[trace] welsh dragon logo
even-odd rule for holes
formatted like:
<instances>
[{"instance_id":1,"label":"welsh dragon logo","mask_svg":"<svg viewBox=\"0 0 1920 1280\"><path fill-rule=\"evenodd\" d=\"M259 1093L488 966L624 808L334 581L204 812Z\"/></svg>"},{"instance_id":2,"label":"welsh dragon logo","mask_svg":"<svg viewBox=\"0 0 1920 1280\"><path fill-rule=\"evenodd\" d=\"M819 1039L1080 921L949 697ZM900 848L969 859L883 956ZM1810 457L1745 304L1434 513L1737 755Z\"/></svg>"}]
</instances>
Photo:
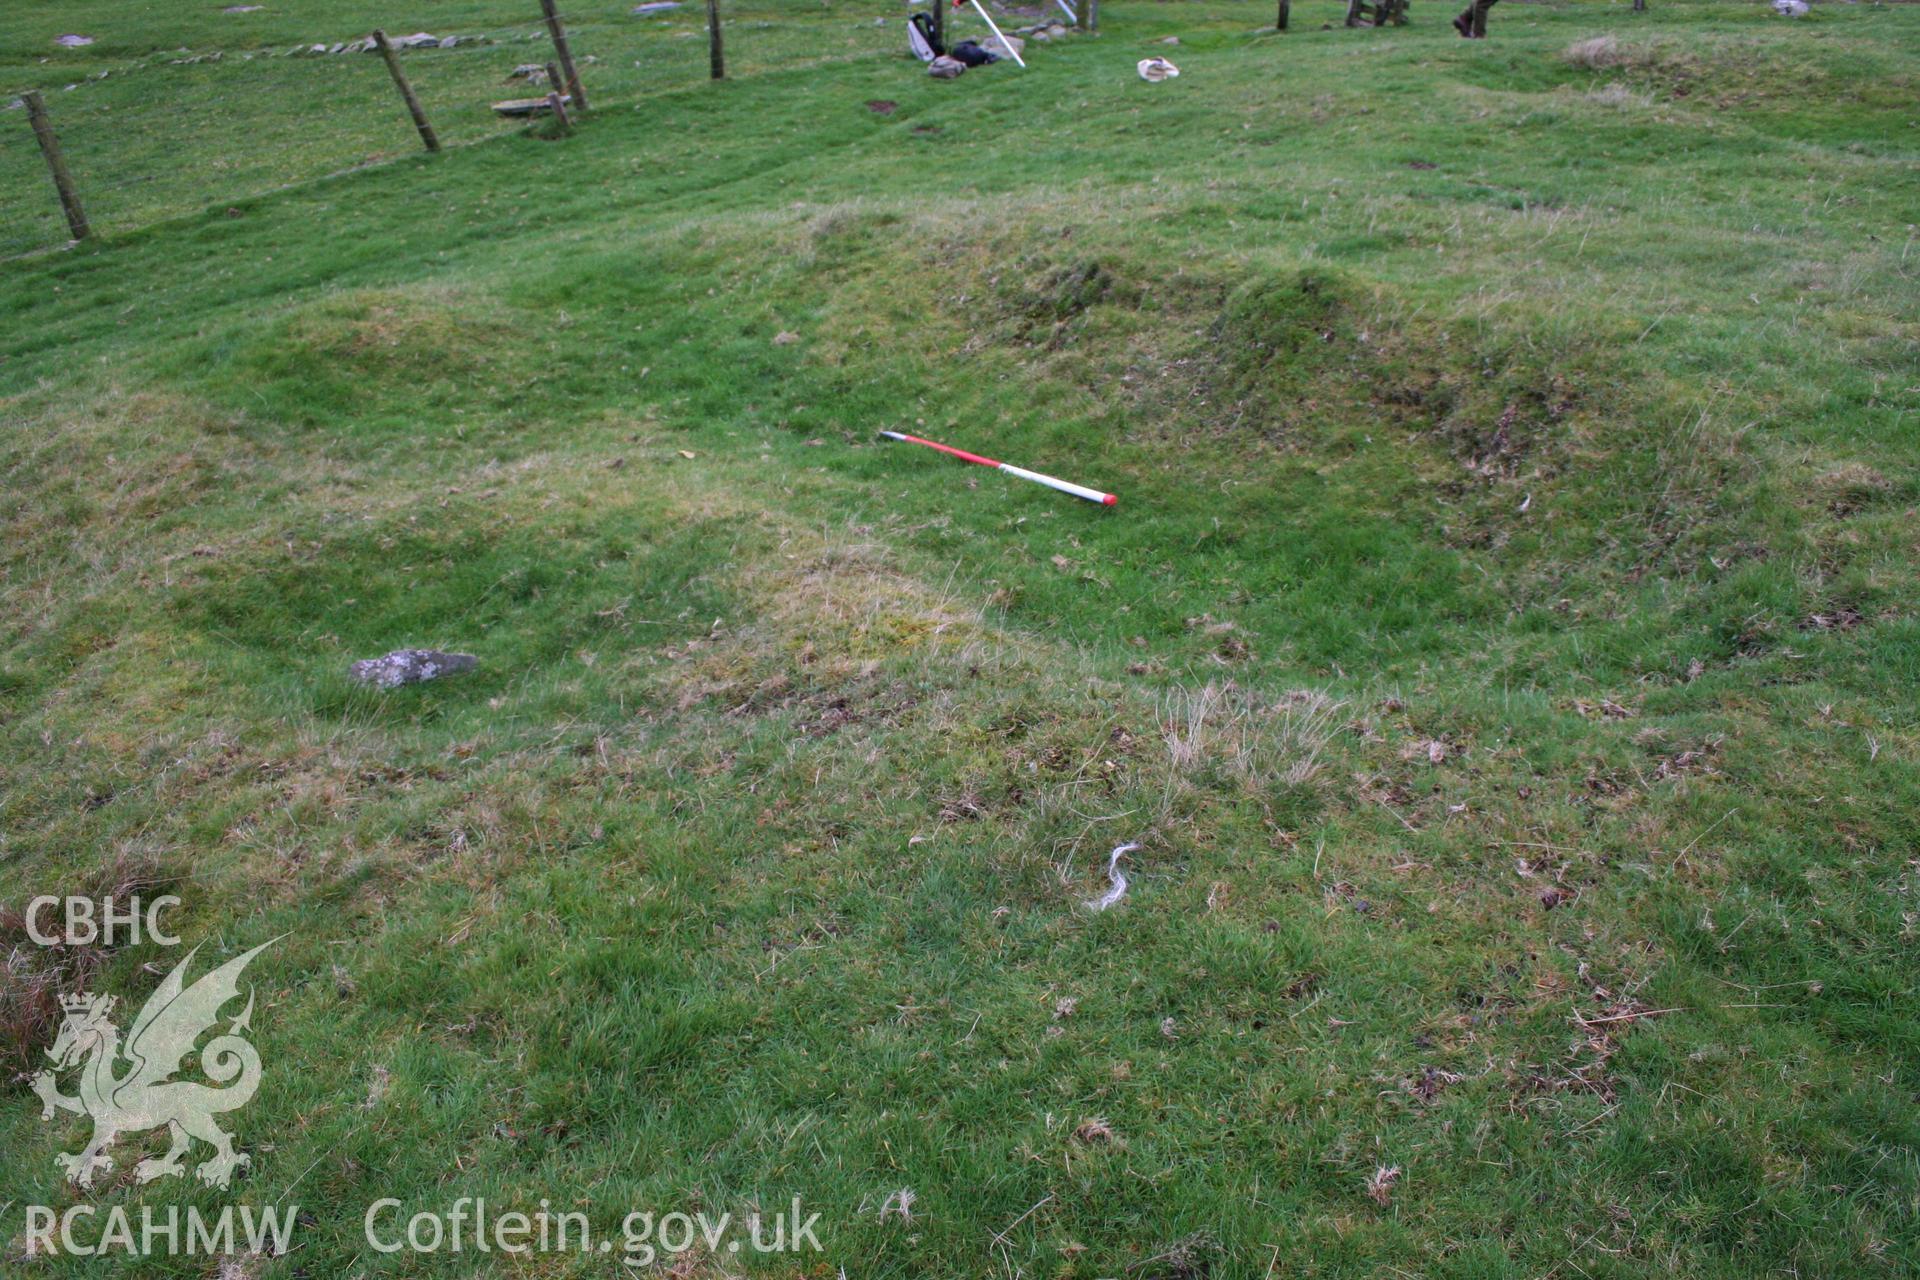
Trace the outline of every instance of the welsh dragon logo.
<instances>
[{"instance_id":1,"label":"welsh dragon logo","mask_svg":"<svg viewBox=\"0 0 1920 1280\"><path fill-rule=\"evenodd\" d=\"M253 1097L262 1075L259 1055L241 1033L249 1031L254 999L249 989L246 1007L200 1051L199 1063L206 1076L224 1088L171 1079L202 1034L217 1023L221 1009L239 996L239 978L246 965L277 938L242 954L186 987L184 977L198 946L170 972L138 1013L122 1046L120 1030L112 1020L113 997L87 993L62 997L64 1020L48 1055L54 1069L40 1072L31 1084L43 1103L43 1120L62 1110L91 1117L94 1134L80 1153L56 1155L56 1163L76 1186L90 1187L96 1169L111 1170L110 1148L118 1136L167 1126L172 1145L162 1158L141 1160L134 1173L141 1184L183 1173L183 1160L196 1138L214 1147L214 1155L196 1166L195 1177L212 1187L227 1188L235 1170L250 1162L215 1121L217 1115L237 1109ZM59 1093L58 1074L78 1067L78 1096Z\"/></svg>"}]
</instances>

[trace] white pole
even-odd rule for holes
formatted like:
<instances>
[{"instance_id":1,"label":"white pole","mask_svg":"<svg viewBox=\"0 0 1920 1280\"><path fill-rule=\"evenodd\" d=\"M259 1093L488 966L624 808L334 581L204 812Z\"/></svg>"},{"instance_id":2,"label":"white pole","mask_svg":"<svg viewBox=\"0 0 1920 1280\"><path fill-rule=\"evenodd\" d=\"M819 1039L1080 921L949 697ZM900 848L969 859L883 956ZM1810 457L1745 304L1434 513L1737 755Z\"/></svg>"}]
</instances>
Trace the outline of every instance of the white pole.
<instances>
[{"instance_id":1,"label":"white pole","mask_svg":"<svg viewBox=\"0 0 1920 1280\"><path fill-rule=\"evenodd\" d=\"M1004 473L1026 480L1103 505L1112 506L1118 502L1115 496L1007 463L1001 463L998 469Z\"/></svg>"},{"instance_id":2,"label":"white pole","mask_svg":"<svg viewBox=\"0 0 1920 1280\"><path fill-rule=\"evenodd\" d=\"M972 7L983 19L992 31L995 37L999 39L1007 53L1024 69L1026 65L1018 53L993 21L986 11L977 0L970 0Z\"/></svg>"},{"instance_id":3,"label":"white pole","mask_svg":"<svg viewBox=\"0 0 1920 1280\"><path fill-rule=\"evenodd\" d=\"M1066 0L1056 0L1056 2L1066 15L1070 22L1078 23L1078 16Z\"/></svg>"}]
</instances>

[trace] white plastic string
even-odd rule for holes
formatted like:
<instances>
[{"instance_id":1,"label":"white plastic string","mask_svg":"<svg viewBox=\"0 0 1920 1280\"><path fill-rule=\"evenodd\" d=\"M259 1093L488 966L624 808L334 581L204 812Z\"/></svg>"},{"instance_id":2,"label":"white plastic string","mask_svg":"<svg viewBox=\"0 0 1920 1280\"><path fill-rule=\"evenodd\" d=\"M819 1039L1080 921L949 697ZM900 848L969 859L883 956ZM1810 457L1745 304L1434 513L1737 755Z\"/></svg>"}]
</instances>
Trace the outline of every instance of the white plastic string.
<instances>
[{"instance_id":1,"label":"white plastic string","mask_svg":"<svg viewBox=\"0 0 1920 1280\"><path fill-rule=\"evenodd\" d=\"M1119 869L1119 864L1123 856L1142 847L1136 843L1127 843L1116 847L1111 851L1107 867L1107 873L1111 886L1107 893L1097 900L1086 900L1084 905L1093 912L1101 912L1116 904L1124 897L1129 883L1125 875Z\"/></svg>"}]
</instances>

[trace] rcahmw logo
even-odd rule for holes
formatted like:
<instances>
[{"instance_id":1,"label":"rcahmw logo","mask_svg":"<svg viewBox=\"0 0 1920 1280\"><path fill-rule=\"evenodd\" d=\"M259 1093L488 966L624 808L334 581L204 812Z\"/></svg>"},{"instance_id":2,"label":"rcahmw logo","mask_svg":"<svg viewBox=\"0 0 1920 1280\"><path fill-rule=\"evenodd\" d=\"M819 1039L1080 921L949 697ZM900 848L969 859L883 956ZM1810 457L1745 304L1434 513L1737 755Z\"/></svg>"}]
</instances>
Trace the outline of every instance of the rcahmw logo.
<instances>
[{"instance_id":1,"label":"rcahmw logo","mask_svg":"<svg viewBox=\"0 0 1920 1280\"><path fill-rule=\"evenodd\" d=\"M97 942L107 946L141 944L144 939L163 946L178 946L180 938L164 931L159 918L164 910L182 905L179 897L167 894L144 903L136 894L123 905L110 896L98 902L88 897L43 895L30 900L24 918L25 932L37 946L86 946Z\"/></svg>"},{"instance_id":2,"label":"rcahmw logo","mask_svg":"<svg viewBox=\"0 0 1920 1280\"><path fill-rule=\"evenodd\" d=\"M81 1203L58 1213L50 1207L30 1204L26 1209L25 1255L33 1256L223 1256L239 1251L276 1257L287 1253L299 1206L275 1207L225 1206L210 1215L195 1207L142 1205L137 1216L120 1204L101 1210ZM99 1222L98 1235L89 1235L94 1222Z\"/></svg>"},{"instance_id":3,"label":"rcahmw logo","mask_svg":"<svg viewBox=\"0 0 1920 1280\"><path fill-rule=\"evenodd\" d=\"M124 1039L112 1016L113 997L83 992L61 998L65 1017L48 1055L53 1066L33 1077L32 1088L43 1102L42 1120L52 1119L59 1110L89 1117L94 1133L79 1153L56 1155L56 1165L79 1187L91 1186L95 1171L113 1168L112 1146L118 1137L165 1126L172 1142L165 1156L141 1160L133 1172L141 1184L184 1173L183 1162L196 1139L214 1148L194 1169L195 1177L212 1187L227 1188L235 1170L250 1162L215 1118L243 1106L256 1093L262 1072L259 1056L247 1039L255 1000L249 990L245 1008L199 1052L198 1067L221 1089L190 1080L172 1080L202 1034L216 1026L221 1010L239 997L241 972L273 940L247 951L186 987L184 978L199 948L195 947L167 976L135 1017ZM76 1072L76 1094L60 1092L60 1075Z\"/></svg>"},{"instance_id":4,"label":"rcahmw logo","mask_svg":"<svg viewBox=\"0 0 1920 1280\"><path fill-rule=\"evenodd\" d=\"M703 1213L632 1211L622 1219L618 1232L597 1233L587 1214L578 1210L555 1210L545 1198L533 1212L499 1211L484 1198L460 1197L445 1211L422 1210L403 1217L403 1201L388 1196L369 1205L362 1222L366 1241L376 1253L532 1253L619 1254L628 1267L649 1268L664 1255L677 1257L703 1244L707 1253L737 1255L746 1250L761 1254L823 1250L815 1229L822 1215L816 1212L802 1219L803 1201L795 1195L789 1208L767 1218L757 1210L740 1219L725 1211L714 1217Z\"/></svg>"}]
</instances>

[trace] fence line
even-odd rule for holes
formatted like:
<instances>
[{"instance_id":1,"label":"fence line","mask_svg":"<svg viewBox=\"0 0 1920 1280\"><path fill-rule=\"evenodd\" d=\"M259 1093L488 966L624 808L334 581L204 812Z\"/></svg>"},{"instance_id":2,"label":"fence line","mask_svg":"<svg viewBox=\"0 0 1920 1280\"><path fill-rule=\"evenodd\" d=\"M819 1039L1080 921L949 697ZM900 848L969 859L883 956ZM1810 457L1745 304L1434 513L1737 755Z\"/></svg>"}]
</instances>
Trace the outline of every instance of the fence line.
<instances>
[{"instance_id":1,"label":"fence line","mask_svg":"<svg viewBox=\"0 0 1920 1280\"><path fill-rule=\"evenodd\" d=\"M417 144L430 151L498 136L521 125L492 111L515 78L538 90L520 103L528 112L550 113L549 89L575 125L589 98L636 107L664 87L682 88L699 80L885 55L906 56L903 15L796 14L778 0L730 0L723 19L718 0L656 0L572 30L576 17L547 0L520 0L526 20L459 34L376 37L288 44L281 36L226 48L151 54L88 70L88 56L71 50L50 74L74 76L72 84L41 84L30 130L8 119L6 112L24 108L24 95L0 95L0 258L54 248L89 231L110 235L228 203L237 217L247 201L272 191L404 155ZM39 121L46 120L65 171L65 192L51 186ZM507 64L516 45L538 42L552 51ZM406 115L394 110L397 89Z\"/></svg>"}]
</instances>

